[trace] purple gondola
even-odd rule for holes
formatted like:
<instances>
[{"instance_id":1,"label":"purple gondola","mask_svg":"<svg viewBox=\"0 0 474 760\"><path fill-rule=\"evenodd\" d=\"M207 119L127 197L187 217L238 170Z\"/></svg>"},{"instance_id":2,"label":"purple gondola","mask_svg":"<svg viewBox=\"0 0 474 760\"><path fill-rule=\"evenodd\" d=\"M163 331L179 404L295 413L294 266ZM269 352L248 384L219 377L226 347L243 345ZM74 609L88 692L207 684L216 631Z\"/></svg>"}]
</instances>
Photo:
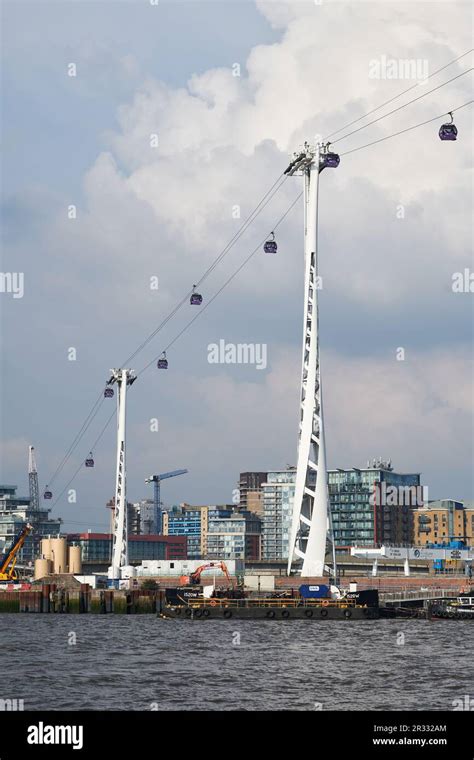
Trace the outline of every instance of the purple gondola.
<instances>
[{"instance_id":1,"label":"purple gondola","mask_svg":"<svg viewBox=\"0 0 474 760\"><path fill-rule=\"evenodd\" d=\"M439 130L439 138L443 141L456 141L458 132L457 128L453 122L453 115L450 111L449 115L451 118L451 122L449 123L442 124Z\"/></svg>"},{"instance_id":2,"label":"purple gondola","mask_svg":"<svg viewBox=\"0 0 474 760\"><path fill-rule=\"evenodd\" d=\"M48 486L46 486L46 490L44 492L43 498L47 500L48 500L52 498L52 493L49 489L48 491Z\"/></svg>"},{"instance_id":3,"label":"purple gondola","mask_svg":"<svg viewBox=\"0 0 474 760\"><path fill-rule=\"evenodd\" d=\"M200 294L195 292L195 290L196 286L194 284L192 293L190 299L190 304L193 305L201 305L203 300L201 295Z\"/></svg>"},{"instance_id":4,"label":"purple gondola","mask_svg":"<svg viewBox=\"0 0 474 760\"><path fill-rule=\"evenodd\" d=\"M264 244L264 251L267 253L273 253L273 254L277 252L277 244L275 240L275 236L273 231L268 239Z\"/></svg>"},{"instance_id":5,"label":"purple gondola","mask_svg":"<svg viewBox=\"0 0 474 760\"><path fill-rule=\"evenodd\" d=\"M321 155L320 170L326 168L337 168L340 162L340 158L338 154L331 152L323 153Z\"/></svg>"},{"instance_id":6,"label":"purple gondola","mask_svg":"<svg viewBox=\"0 0 474 760\"><path fill-rule=\"evenodd\" d=\"M107 398L112 398L114 395L114 391L113 389L108 387L109 388L105 388L104 393L104 397Z\"/></svg>"},{"instance_id":7,"label":"purple gondola","mask_svg":"<svg viewBox=\"0 0 474 760\"><path fill-rule=\"evenodd\" d=\"M94 461L93 457L92 452L90 452L89 457L86 458L85 462L85 466L89 468L95 467L94 466Z\"/></svg>"},{"instance_id":8,"label":"purple gondola","mask_svg":"<svg viewBox=\"0 0 474 760\"><path fill-rule=\"evenodd\" d=\"M168 361L166 357L166 353L164 352L163 351L162 357L159 358L157 364L157 368L160 369L168 369Z\"/></svg>"}]
</instances>

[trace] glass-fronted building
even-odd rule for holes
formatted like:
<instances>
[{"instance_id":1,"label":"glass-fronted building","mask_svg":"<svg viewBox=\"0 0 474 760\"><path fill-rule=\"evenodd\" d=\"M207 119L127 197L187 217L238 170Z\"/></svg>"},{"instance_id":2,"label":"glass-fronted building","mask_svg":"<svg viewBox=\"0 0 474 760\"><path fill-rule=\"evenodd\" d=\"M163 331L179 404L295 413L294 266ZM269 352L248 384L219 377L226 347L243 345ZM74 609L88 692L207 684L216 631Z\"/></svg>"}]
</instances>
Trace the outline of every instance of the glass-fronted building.
<instances>
[{"instance_id":1,"label":"glass-fronted building","mask_svg":"<svg viewBox=\"0 0 474 760\"><path fill-rule=\"evenodd\" d=\"M129 563L137 564L145 560L162 560L186 559L186 540L182 537L174 537L158 535L129 535L128 542ZM92 564L96 563L104 565L110 564L112 551L112 538L110 534L86 532L77 534L68 534L68 543L72 543L81 547L82 564Z\"/></svg>"},{"instance_id":2,"label":"glass-fronted building","mask_svg":"<svg viewBox=\"0 0 474 760\"><path fill-rule=\"evenodd\" d=\"M414 509L421 505L424 490L420 484L420 473L395 473L390 463L374 459L366 468L336 469L328 470L328 485L332 528L337 550L347 550L352 546L408 545L413 543L413 519ZM262 560L280 560L288 558L295 486L296 469L269 472L266 483L262 484L264 508L262 535Z\"/></svg>"},{"instance_id":3,"label":"glass-fronted building","mask_svg":"<svg viewBox=\"0 0 474 760\"><path fill-rule=\"evenodd\" d=\"M173 536L185 536L187 540L187 559L260 559L260 544L261 524L258 517L247 510L242 510L232 505L216 505L194 506L183 504L163 513L163 534Z\"/></svg>"},{"instance_id":4,"label":"glass-fronted building","mask_svg":"<svg viewBox=\"0 0 474 760\"><path fill-rule=\"evenodd\" d=\"M171 510L163 512L162 518L163 526L163 534L173 536L185 536L187 540L187 559L198 559L202 557L202 534L207 532L207 507L192 507L188 505L182 505L179 507L173 507Z\"/></svg>"},{"instance_id":5,"label":"glass-fronted building","mask_svg":"<svg viewBox=\"0 0 474 760\"><path fill-rule=\"evenodd\" d=\"M290 468L285 470L268 472L266 482L262 484L263 496L262 555L263 560L284 559L288 557L289 547L289 537L291 526L295 486L296 468Z\"/></svg>"},{"instance_id":6,"label":"glass-fronted building","mask_svg":"<svg viewBox=\"0 0 474 760\"><path fill-rule=\"evenodd\" d=\"M256 560L260 559L260 547L261 521L258 516L247 510L233 510L226 516L220 515L209 518L207 540L206 558L219 560L243 559Z\"/></svg>"},{"instance_id":7,"label":"glass-fronted building","mask_svg":"<svg viewBox=\"0 0 474 760\"><path fill-rule=\"evenodd\" d=\"M207 558L219 560L241 559L245 559L245 529L246 525L244 516L236 515L235 516L226 518L217 518L209 522L207 541Z\"/></svg>"},{"instance_id":8,"label":"glass-fronted building","mask_svg":"<svg viewBox=\"0 0 474 760\"><path fill-rule=\"evenodd\" d=\"M28 522L33 526L33 530L27 538L18 556L18 564L31 563L39 556L41 539L50 536L55 537L59 535L62 522L60 518L50 519L50 509L32 509L30 505L30 498L17 496L17 485L0 485L0 556L8 549L16 536Z\"/></svg>"},{"instance_id":9,"label":"glass-fronted building","mask_svg":"<svg viewBox=\"0 0 474 760\"><path fill-rule=\"evenodd\" d=\"M379 460L366 468L336 469L328 471L329 494L331 507L332 529L337 549L341 549L356 546L407 545L413 543L413 510L419 505L422 492L419 473L395 473L390 464Z\"/></svg>"}]
</instances>

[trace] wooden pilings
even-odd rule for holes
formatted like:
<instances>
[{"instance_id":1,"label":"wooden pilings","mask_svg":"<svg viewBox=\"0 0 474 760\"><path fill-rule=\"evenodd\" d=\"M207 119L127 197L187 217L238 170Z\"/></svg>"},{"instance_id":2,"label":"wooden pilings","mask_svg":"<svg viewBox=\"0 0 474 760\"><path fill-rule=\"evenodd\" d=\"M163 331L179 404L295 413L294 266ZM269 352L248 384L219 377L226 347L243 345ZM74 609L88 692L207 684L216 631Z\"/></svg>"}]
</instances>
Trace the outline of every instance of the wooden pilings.
<instances>
[{"instance_id":1,"label":"wooden pilings","mask_svg":"<svg viewBox=\"0 0 474 760\"><path fill-rule=\"evenodd\" d=\"M0 613L11 613L20 611L20 592L16 591L6 591L0 594Z\"/></svg>"},{"instance_id":2,"label":"wooden pilings","mask_svg":"<svg viewBox=\"0 0 474 760\"><path fill-rule=\"evenodd\" d=\"M87 584L82 584L77 588L69 589L46 583L28 590L14 591L0 591L0 612L17 612L63 614L85 614L89 613L102 614L155 614L161 607L162 591L136 589L130 590L93 589Z\"/></svg>"},{"instance_id":3,"label":"wooden pilings","mask_svg":"<svg viewBox=\"0 0 474 760\"><path fill-rule=\"evenodd\" d=\"M19 592L19 611L27 613L39 613L43 611L43 605L42 594L40 593L29 591Z\"/></svg>"}]
</instances>

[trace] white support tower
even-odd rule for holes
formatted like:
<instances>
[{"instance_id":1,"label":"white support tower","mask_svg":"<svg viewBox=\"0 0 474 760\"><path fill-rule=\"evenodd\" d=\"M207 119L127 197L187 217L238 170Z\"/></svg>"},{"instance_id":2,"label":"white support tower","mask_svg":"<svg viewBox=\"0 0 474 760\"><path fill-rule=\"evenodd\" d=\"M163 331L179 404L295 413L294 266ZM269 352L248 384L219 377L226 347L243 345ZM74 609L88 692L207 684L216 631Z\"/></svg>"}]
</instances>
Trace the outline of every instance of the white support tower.
<instances>
[{"instance_id":1,"label":"white support tower","mask_svg":"<svg viewBox=\"0 0 474 760\"><path fill-rule=\"evenodd\" d=\"M109 578L116 580L121 579L121 569L128 564L128 531L126 485L126 401L127 387L137 379L132 369L112 369L108 385L117 384L117 447L116 480L113 523L112 565L109 569Z\"/></svg>"},{"instance_id":2,"label":"white support tower","mask_svg":"<svg viewBox=\"0 0 474 760\"><path fill-rule=\"evenodd\" d=\"M290 575L294 561L302 561L301 577L320 576L324 574L329 507L320 364L318 294L319 286L317 243L319 173L327 166L337 166L339 159L337 155L328 153L328 145L311 146L305 143L302 151L298 152L285 173L289 175L297 174L304 177L304 322L302 359L299 437L294 502L289 548L288 571Z\"/></svg>"}]
</instances>

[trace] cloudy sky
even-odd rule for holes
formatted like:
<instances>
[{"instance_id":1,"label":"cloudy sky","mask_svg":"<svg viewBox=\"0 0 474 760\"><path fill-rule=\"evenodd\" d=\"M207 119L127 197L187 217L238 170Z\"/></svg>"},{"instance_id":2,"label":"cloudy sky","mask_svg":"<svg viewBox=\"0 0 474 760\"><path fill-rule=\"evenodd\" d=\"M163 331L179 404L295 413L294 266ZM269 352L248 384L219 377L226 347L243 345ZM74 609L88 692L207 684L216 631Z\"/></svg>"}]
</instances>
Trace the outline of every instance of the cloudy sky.
<instances>
[{"instance_id":1,"label":"cloudy sky","mask_svg":"<svg viewBox=\"0 0 474 760\"><path fill-rule=\"evenodd\" d=\"M214 2L168 0L20 2L3 1L2 128L5 153L2 175L2 272L24 273L24 296L2 293L2 482L15 483L26 493L28 444L36 445L41 487L48 483L103 388L111 367L118 367L160 323L212 263L285 168L293 151L305 140L334 132L417 82L400 61L413 61L419 75L433 72L469 50L472 9L470 2L296 2L271 0ZM321 306L320 320L329 467L363 466L373 456L391 457L397 471L420 472L432 498L473 498L473 447L472 292L452 292L453 274L472 268L472 105L456 113L459 141L442 143L436 134L442 119L352 154L348 151L454 109L472 99L472 74L467 74L381 121L333 144L341 156L340 167L321 174L320 218ZM128 413L128 498L134 500L153 495L143 479L150 474L185 467L191 472L162 486L164 502L216 503L231 502L239 471L279 468L296 461L303 287L302 208L299 202L277 229L278 255L258 253L168 351L169 372L158 372L153 362L130 389ZM81 469L70 487L77 489L77 504L67 503L67 491L53 507L69 529L107 527L105 504L114 492L115 436L113 420L94 450L95 470ZM301 189L301 178L290 178L200 288L206 303L281 218ZM208 345L221 341L267 345L268 367L208 363ZM116 402L104 400L81 442L53 484L55 498L61 494L103 428ZM186 304L133 360L132 367L139 372L175 338L197 312ZM339 137L471 68L473 55L466 56ZM159 278L158 291L149 288L152 277ZM149 430L152 419L158 419L159 431Z\"/></svg>"}]
</instances>

